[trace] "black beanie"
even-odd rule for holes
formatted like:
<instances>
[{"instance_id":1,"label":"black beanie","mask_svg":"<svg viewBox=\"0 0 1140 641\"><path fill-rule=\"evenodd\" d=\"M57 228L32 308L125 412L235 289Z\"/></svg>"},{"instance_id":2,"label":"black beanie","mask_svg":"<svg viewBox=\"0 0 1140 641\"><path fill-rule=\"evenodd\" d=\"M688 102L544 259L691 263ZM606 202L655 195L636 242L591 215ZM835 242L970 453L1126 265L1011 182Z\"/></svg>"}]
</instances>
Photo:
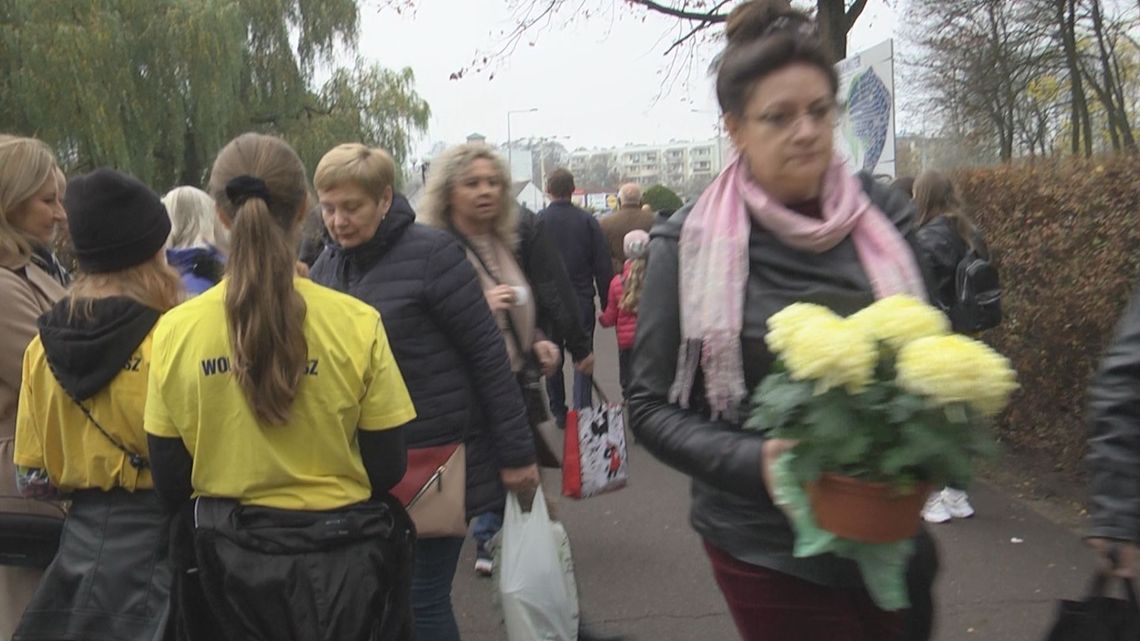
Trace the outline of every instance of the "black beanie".
<instances>
[{"instance_id":1,"label":"black beanie","mask_svg":"<svg viewBox=\"0 0 1140 641\"><path fill-rule=\"evenodd\" d=\"M171 223L168 213L159 196L143 183L135 178L111 169L98 169L90 173L73 178L68 183L64 200L74 250L81 270L88 273L101 273L123 270L146 262L162 249L171 231Z\"/></svg>"}]
</instances>

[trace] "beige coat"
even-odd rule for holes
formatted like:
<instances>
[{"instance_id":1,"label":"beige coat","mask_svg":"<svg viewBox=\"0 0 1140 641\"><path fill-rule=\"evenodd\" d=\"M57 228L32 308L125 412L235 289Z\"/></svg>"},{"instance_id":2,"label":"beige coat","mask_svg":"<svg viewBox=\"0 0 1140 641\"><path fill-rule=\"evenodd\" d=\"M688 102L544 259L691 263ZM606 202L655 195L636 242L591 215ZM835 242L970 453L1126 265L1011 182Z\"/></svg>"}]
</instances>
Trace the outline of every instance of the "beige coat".
<instances>
[{"instance_id":1,"label":"beige coat","mask_svg":"<svg viewBox=\"0 0 1140 641\"><path fill-rule=\"evenodd\" d=\"M65 294L64 288L48 274L25 259L12 255L0 255L0 512L42 513L48 515L61 515L58 507L20 498L15 483L15 470L13 459L15 424L24 350L37 333L37 318ZM37 585L42 572L38 570L0 566L0 641L10 639L18 620Z\"/></svg>"},{"instance_id":2,"label":"beige coat","mask_svg":"<svg viewBox=\"0 0 1140 641\"><path fill-rule=\"evenodd\" d=\"M623 206L611 214L601 218L599 223L604 234L610 250L614 274L621 274L625 259L623 243L625 235L634 230L641 230L649 232L655 220L655 216L653 212L643 210L639 204L632 206Z\"/></svg>"}]
</instances>

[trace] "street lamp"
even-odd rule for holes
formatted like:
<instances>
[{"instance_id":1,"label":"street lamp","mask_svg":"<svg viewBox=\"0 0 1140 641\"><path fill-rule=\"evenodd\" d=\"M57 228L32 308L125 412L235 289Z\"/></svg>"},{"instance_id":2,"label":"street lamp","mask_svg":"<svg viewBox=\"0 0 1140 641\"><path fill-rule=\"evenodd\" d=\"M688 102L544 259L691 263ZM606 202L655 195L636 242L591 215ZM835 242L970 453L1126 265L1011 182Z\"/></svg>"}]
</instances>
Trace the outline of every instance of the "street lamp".
<instances>
[{"instance_id":1,"label":"street lamp","mask_svg":"<svg viewBox=\"0 0 1140 641\"><path fill-rule=\"evenodd\" d=\"M528 108L530 109L514 110L507 110L507 135L508 157L508 170L513 172L512 153L511 128L511 114L537 112L539 108Z\"/></svg>"}]
</instances>

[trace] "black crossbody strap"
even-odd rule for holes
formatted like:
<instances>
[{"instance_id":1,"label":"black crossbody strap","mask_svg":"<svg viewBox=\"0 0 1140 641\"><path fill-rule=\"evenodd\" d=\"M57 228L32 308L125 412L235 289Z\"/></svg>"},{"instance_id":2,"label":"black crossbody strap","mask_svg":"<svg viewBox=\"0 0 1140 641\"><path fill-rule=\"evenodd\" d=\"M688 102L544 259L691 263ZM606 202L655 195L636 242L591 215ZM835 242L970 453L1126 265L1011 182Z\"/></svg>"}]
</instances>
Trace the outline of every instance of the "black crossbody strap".
<instances>
[{"instance_id":1,"label":"black crossbody strap","mask_svg":"<svg viewBox=\"0 0 1140 641\"><path fill-rule=\"evenodd\" d=\"M142 455L132 451L124 445L121 441L111 434L94 418L89 409L76 399L72 399L75 404L79 407L86 417L105 438L117 449L127 456L131 466L140 471L149 467L149 461Z\"/></svg>"}]
</instances>

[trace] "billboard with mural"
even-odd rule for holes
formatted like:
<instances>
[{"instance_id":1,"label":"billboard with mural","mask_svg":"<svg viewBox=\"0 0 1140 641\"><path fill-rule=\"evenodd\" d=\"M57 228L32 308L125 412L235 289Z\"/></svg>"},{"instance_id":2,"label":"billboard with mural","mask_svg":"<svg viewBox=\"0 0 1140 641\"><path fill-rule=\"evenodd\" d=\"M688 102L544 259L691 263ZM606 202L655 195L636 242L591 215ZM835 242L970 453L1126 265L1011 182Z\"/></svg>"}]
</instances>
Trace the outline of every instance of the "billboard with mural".
<instances>
[{"instance_id":1,"label":"billboard with mural","mask_svg":"<svg viewBox=\"0 0 1140 641\"><path fill-rule=\"evenodd\" d=\"M895 176L895 126L894 103L893 40L889 40L863 52L848 57L836 65L840 80L839 99L844 108L837 122L835 139L837 151L846 158L851 168L856 171L865 170L877 175Z\"/></svg>"}]
</instances>

